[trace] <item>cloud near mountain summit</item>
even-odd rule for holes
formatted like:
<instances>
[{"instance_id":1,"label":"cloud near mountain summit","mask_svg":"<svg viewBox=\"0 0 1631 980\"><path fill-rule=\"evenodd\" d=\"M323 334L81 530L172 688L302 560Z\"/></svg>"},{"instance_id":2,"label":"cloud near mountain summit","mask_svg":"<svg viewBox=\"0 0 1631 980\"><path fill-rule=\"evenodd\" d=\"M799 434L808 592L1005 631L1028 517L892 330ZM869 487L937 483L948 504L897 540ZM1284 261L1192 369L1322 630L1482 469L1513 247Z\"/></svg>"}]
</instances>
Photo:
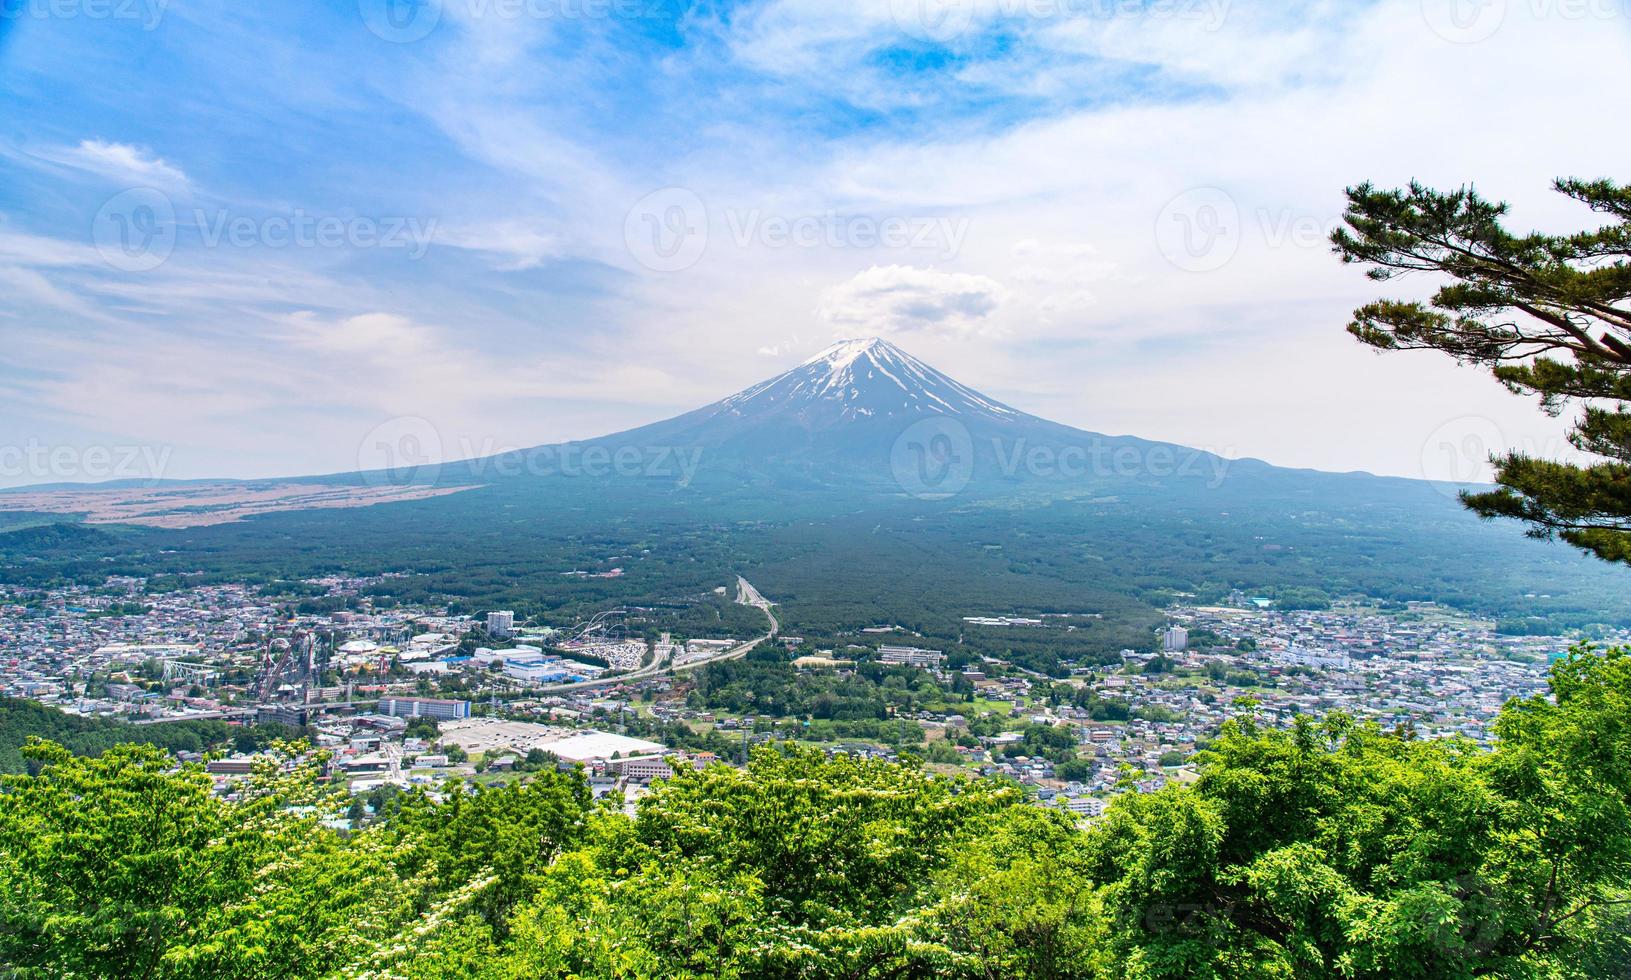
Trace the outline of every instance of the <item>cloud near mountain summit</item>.
<instances>
[{"instance_id":1,"label":"cloud near mountain summit","mask_svg":"<svg viewBox=\"0 0 1631 980\"><path fill-rule=\"evenodd\" d=\"M823 293L819 315L834 325L870 333L926 333L957 336L992 332L991 317L1009 298L1008 290L998 281L983 275L944 272L910 266L890 265L871 267Z\"/></svg>"}]
</instances>

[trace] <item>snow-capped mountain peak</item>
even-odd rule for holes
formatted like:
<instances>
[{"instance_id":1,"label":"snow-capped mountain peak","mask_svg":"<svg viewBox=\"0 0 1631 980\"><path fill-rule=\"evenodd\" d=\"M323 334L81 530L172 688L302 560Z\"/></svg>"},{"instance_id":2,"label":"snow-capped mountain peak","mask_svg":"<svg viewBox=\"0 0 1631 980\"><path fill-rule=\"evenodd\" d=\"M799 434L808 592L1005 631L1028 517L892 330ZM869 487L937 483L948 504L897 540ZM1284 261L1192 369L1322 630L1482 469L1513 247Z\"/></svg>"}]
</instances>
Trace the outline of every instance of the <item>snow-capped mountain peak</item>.
<instances>
[{"instance_id":1,"label":"snow-capped mountain peak","mask_svg":"<svg viewBox=\"0 0 1631 980\"><path fill-rule=\"evenodd\" d=\"M950 378L887 341L874 337L838 341L792 370L731 396L718 404L719 413L741 418L792 416L809 426L867 418L894 418L933 415L982 417L1006 422L1028 417Z\"/></svg>"},{"instance_id":2,"label":"snow-capped mountain peak","mask_svg":"<svg viewBox=\"0 0 1631 980\"><path fill-rule=\"evenodd\" d=\"M880 338L874 337L838 341L805 361L802 366L824 363L835 370L851 364L857 359L867 355L869 351L879 348L886 348L896 352L900 351Z\"/></svg>"}]
</instances>

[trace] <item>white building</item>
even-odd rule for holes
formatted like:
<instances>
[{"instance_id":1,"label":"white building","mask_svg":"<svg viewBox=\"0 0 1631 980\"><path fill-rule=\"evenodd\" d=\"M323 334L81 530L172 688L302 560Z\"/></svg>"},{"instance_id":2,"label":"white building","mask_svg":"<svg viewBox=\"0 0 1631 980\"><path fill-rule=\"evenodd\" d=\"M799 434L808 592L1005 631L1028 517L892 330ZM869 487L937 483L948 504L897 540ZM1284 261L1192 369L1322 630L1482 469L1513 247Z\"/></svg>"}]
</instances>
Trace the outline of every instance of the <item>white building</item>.
<instances>
[{"instance_id":1,"label":"white building","mask_svg":"<svg viewBox=\"0 0 1631 980\"><path fill-rule=\"evenodd\" d=\"M1341 652L1310 650L1294 647L1275 655L1274 659L1278 662L1313 668L1332 668L1344 670L1351 668L1351 658L1346 654Z\"/></svg>"},{"instance_id":2,"label":"white building","mask_svg":"<svg viewBox=\"0 0 1631 980\"><path fill-rule=\"evenodd\" d=\"M665 751L665 746L660 743L592 730L578 733L542 746L564 760L571 762L587 762L610 759L614 754L622 757L637 756L650 756Z\"/></svg>"},{"instance_id":3,"label":"white building","mask_svg":"<svg viewBox=\"0 0 1631 980\"><path fill-rule=\"evenodd\" d=\"M643 782L658 778L670 778L673 774L672 768L662 755L650 755L609 761L607 765L608 769L621 772L628 779Z\"/></svg>"},{"instance_id":4,"label":"white building","mask_svg":"<svg viewBox=\"0 0 1631 980\"><path fill-rule=\"evenodd\" d=\"M1186 649L1188 638L1188 630L1182 626L1174 625L1165 631L1163 635L1163 651L1168 652L1179 652Z\"/></svg>"},{"instance_id":5,"label":"white building","mask_svg":"<svg viewBox=\"0 0 1631 980\"><path fill-rule=\"evenodd\" d=\"M563 682L570 679L571 673L565 663L557 659L540 660L534 661L523 660L519 661L505 660L503 669L506 676L529 684Z\"/></svg>"},{"instance_id":6,"label":"white building","mask_svg":"<svg viewBox=\"0 0 1631 980\"><path fill-rule=\"evenodd\" d=\"M380 700L379 711L383 714L398 717L426 717L442 720L470 717L470 702L461 700L405 697L407 698L384 698Z\"/></svg>"},{"instance_id":7,"label":"white building","mask_svg":"<svg viewBox=\"0 0 1631 980\"><path fill-rule=\"evenodd\" d=\"M883 645L879 647L879 659L881 663L905 665L922 668L932 668L940 666L945 658L943 652L919 648Z\"/></svg>"},{"instance_id":8,"label":"white building","mask_svg":"<svg viewBox=\"0 0 1631 980\"><path fill-rule=\"evenodd\" d=\"M1105 812L1106 804L1104 800L1092 797L1076 797L1068 800L1065 805L1068 810L1073 813L1090 817L1099 817Z\"/></svg>"},{"instance_id":9,"label":"white building","mask_svg":"<svg viewBox=\"0 0 1631 980\"><path fill-rule=\"evenodd\" d=\"M489 636L498 637L507 637L512 634L514 627L514 616L513 611L503 610L501 611L492 611L487 614L487 632Z\"/></svg>"}]
</instances>

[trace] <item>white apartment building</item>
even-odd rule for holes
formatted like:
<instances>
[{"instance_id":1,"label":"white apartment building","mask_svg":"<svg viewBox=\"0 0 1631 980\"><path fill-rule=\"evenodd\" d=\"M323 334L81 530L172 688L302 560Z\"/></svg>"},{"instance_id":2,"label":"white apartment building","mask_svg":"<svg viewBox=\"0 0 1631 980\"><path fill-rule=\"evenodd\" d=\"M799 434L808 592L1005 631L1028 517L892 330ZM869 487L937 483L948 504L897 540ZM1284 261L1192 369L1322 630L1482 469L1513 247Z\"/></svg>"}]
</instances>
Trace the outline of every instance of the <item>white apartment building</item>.
<instances>
[{"instance_id":1,"label":"white apartment building","mask_svg":"<svg viewBox=\"0 0 1631 980\"><path fill-rule=\"evenodd\" d=\"M487 632L489 636L498 637L507 637L512 634L514 626L514 611L503 610L501 611L492 611L487 614Z\"/></svg>"}]
</instances>

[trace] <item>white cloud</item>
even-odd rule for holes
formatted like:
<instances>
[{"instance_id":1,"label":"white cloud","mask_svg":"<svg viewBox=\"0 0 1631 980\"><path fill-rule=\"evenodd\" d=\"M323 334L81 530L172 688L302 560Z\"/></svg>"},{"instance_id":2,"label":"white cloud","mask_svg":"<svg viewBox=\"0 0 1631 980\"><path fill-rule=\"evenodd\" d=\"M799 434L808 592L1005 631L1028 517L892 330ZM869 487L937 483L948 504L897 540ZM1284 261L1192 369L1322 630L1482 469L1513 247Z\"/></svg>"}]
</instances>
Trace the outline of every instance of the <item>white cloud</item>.
<instances>
[{"instance_id":1,"label":"white cloud","mask_svg":"<svg viewBox=\"0 0 1631 980\"><path fill-rule=\"evenodd\" d=\"M163 190L185 190L190 181L184 172L147 149L127 144L87 138L75 146L51 147L36 154L46 160L96 175L125 186L148 186Z\"/></svg>"},{"instance_id":2,"label":"white cloud","mask_svg":"<svg viewBox=\"0 0 1631 980\"><path fill-rule=\"evenodd\" d=\"M502 260L497 267L503 271L522 271L538 268L551 261L567 255L570 250L561 234L545 230L533 222L502 220L478 225L462 226L438 230L435 237L436 243L498 256Z\"/></svg>"},{"instance_id":3,"label":"white cloud","mask_svg":"<svg viewBox=\"0 0 1631 980\"><path fill-rule=\"evenodd\" d=\"M1234 92L1270 90L1292 84L1301 86L1332 81L1350 64L1342 55L1345 42L1357 33L1354 21L1377 16L1374 7L1348 0L1304 2L1293 9L1274 4L1256 6L1224 0L1182 0L1174 3L1152 3L1145 12L1112 17L1073 16L1053 19L1033 36L1037 44L1055 55L1084 56L1158 68L1174 82L1220 86Z\"/></svg>"},{"instance_id":4,"label":"white cloud","mask_svg":"<svg viewBox=\"0 0 1631 980\"><path fill-rule=\"evenodd\" d=\"M989 277L962 273L948 273L908 266L875 266L827 290L822 297L820 316L831 324L862 333L926 333L942 335L965 335L988 330L991 316L1009 295L1002 285Z\"/></svg>"},{"instance_id":5,"label":"white cloud","mask_svg":"<svg viewBox=\"0 0 1631 980\"><path fill-rule=\"evenodd\" d=\"M40 268L55 267L92 266L102 261L92 246L73 243L45 236L0 230L0 263ZM4 222L4 216L0 216L0 222Z\"/></svg>"},{"instance_id":6,"label":"white cloud","mask_svg":"<svg viewBox=\"0 0 1631 980\"><path fill-rule=\"evenodd\" d=\"M1231 2L1222 23L1142 16L1030 16L1035 10L1130 11L1138 5L1060 0L980 0L943 64L894 17L917 0L778 0L679 31L684 42L647 61L584 25L468 18L448 6L449 24L423 47L307 52L286 44L266 99L267 130L306 159L336 162L270 182L211 180L209 127L195 125L201 151L155 135L0 154L32 163L30 196L74 211L55 225L8 219L0 239L0 275L9 290L6 358L57 372L35 403L121 432L134 428L224 451L254 430L270 473L338 469L350 461L326 419L404 413L519 445L594 435L707 402L804 358L833 333L891 333L931 363L1001 399L1074 424L1238 451L1281 463L1417 474L1420 441L1453 410L1486 414L1525 438L1550 423L1485 377L1429 357L1374 357L1341 332L1350 310L1380 290L1331 256L1322 233L1340 213L1343 185L1366 179L1451 185L1474 179L1489 196L1513 200L1515 226L1584 227L1593 217L1552 199L1553 175L1623 176L1631 135L1600 122L1631 112L1625 20L1590 22L1547 13L1578 5L1511 3L1501 31L1477 44L1456 44L1430 29L1420 0L1306 6ZM138 277L111 273L87 242L91 201L83 173L125 183L230 186L284 210L316 186L332 208L440 215L438 245L420 266L389 266L381 254L178 248L164 267ZM836 213L966 227L953 248L925 250L734 241L724 215L753 212L788 220ZM692 269L661 275L639 266L625 246L625 215L644 194L670 185L695 190L713 221L707 252ZM1164 205L1196 187L1220 187L1240 209L1239 249L1217 269L1187 272L1162 254L1155 227ZM346 155L355 146L396 148L388 161ZM26 146L66 139L39 121ZM64 322L95 322L66 341Z\"/></svg>"}]
</instances>

